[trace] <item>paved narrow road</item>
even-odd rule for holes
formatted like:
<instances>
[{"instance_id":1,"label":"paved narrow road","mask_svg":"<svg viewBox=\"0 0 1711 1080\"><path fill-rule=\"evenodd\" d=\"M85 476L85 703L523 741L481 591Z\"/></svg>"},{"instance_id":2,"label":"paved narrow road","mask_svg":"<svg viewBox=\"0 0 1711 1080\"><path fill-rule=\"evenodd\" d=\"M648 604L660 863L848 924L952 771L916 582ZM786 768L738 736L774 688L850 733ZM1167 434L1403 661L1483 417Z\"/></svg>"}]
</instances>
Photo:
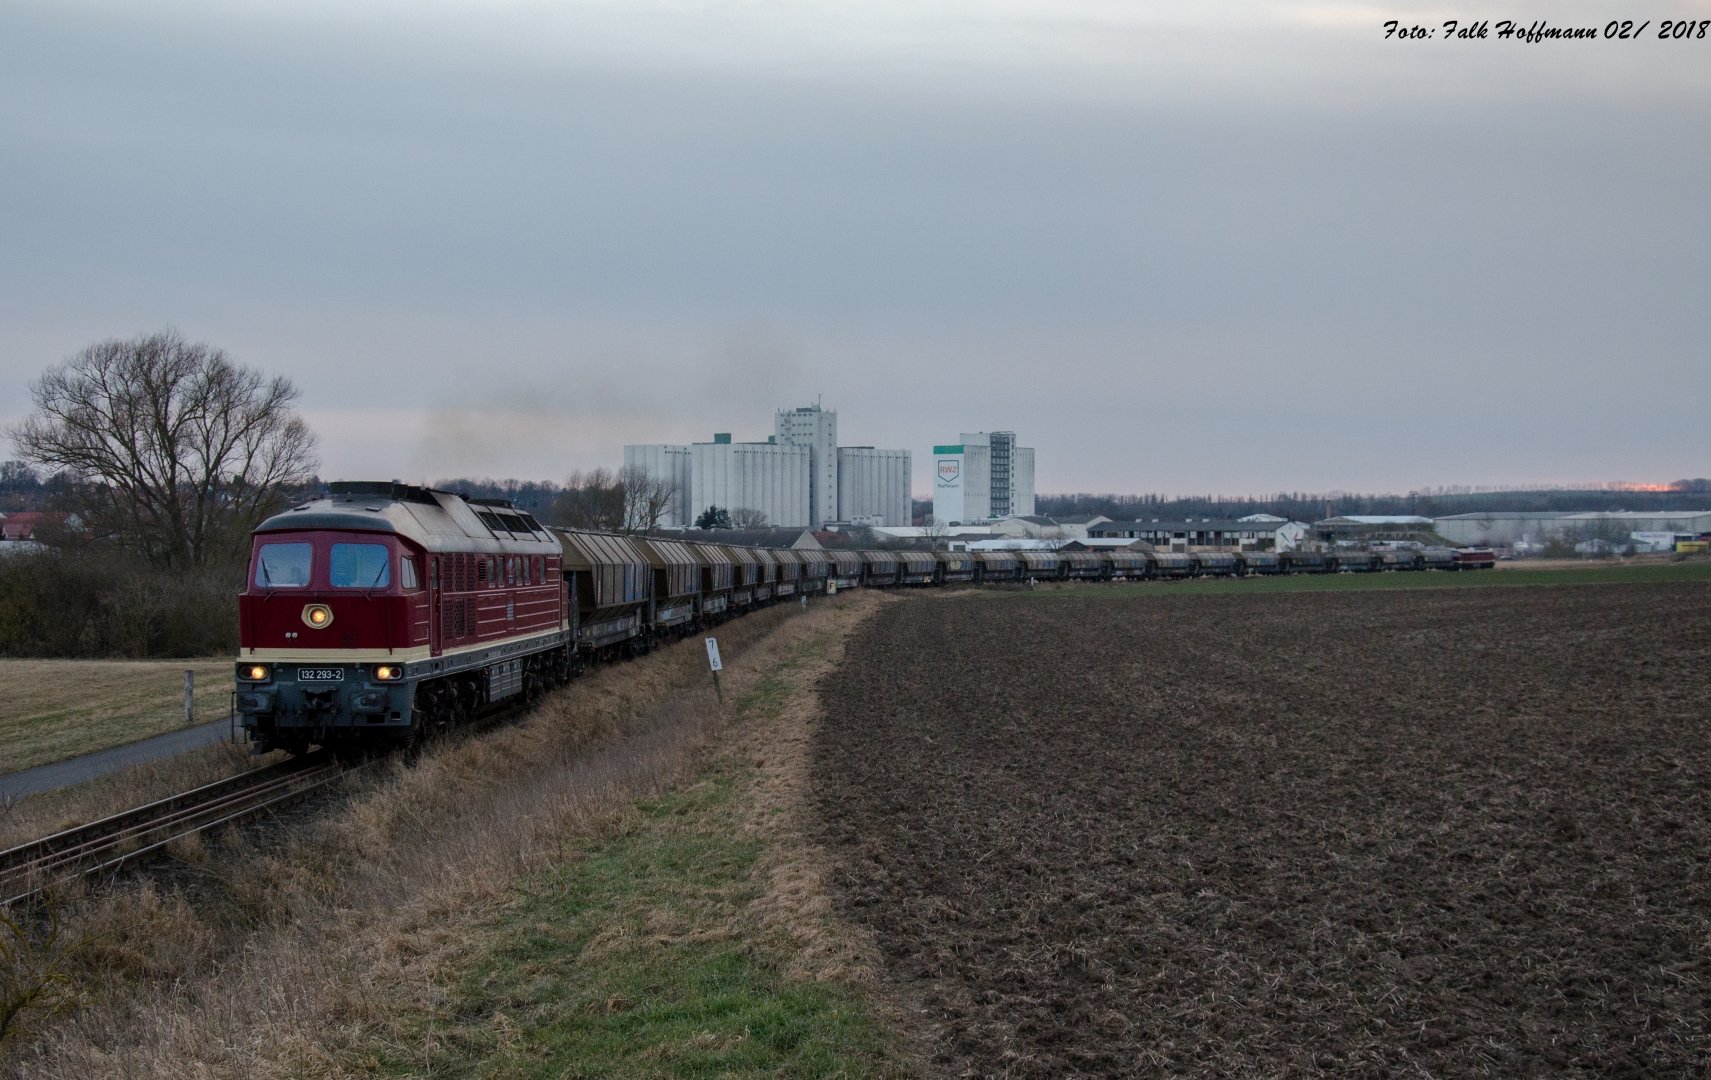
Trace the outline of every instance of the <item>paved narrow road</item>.
<instances>
[{"instance_id":1,"label":"paved narrow road","mask_svg":"<svg viewBox=\"0 0 1711 1080\"><path fill-rule=\"evenodd\" d=\"M0 799L21 797L91 780L133 765L143 764L184 753L229 738L232 731L231 719L225 718L135 742L0 776Z\"/></svg>"}]
</instances>

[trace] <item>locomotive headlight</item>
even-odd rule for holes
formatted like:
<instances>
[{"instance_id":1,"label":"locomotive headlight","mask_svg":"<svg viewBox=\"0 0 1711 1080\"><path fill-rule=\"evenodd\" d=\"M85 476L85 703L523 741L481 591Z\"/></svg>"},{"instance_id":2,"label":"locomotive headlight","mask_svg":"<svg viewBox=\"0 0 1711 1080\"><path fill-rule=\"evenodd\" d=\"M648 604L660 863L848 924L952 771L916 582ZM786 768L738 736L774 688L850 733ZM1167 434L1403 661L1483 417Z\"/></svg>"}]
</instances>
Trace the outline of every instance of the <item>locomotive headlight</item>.
<instances>
[{"instance_id":1,"label":"locomotive headlight","mask_svg":"<svg viewBox=\"0 0 1711 1080\"><path fill-rule=\"evenodd\" d=\"M333 614L330 608L323 604L309 604L303 609L302 621L311 628L320 629L329 626L333 620Z\"/></svg>"},{"instance_id":2,"label":"locomotive headlight","mask_svg":"<svg viewBox=\"0 0 1711 1080\"><path fill-rule=\"evenodd\" d=\"M241 669L241 678L247 681L262 682L269 678L270 670L267 665L258 664L246 666Z\"/></svg>"},{"instance_id":3,"label":"locomotive headlight","mask_svg":"<svg viewBox=\"0 0 1711 1080\"><path fill-rule=\"evenodd\" d=\"M394 681L400 679L403 673L403 667L395 665L379 665L374 668L374 677L381 681Z\"/></svg>"}]
</instances>

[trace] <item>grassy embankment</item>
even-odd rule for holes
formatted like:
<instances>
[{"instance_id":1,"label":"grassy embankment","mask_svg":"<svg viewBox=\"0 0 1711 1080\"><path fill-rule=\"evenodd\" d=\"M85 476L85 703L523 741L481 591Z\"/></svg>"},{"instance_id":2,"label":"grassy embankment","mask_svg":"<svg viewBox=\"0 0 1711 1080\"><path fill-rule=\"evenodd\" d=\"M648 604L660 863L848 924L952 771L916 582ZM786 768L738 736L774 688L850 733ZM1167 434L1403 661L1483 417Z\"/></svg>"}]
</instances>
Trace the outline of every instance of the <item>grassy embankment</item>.
<instances>
[{"instance_id":1,"label":"grassy embankment","mask_svg":"<svg viewBox=\"0 0 1711 1080\"><path fill-rule=\"evenodd\" d=\"M1461 572L1440 571L1278 575L1264 577L1167 581L1088 583L1047 583L1036 587L1035 592L1117 596L1226 594L1360 590L1483 587L1515 587L1694 581L1711 581L1711 561L1695 561L1669 564L1624 565L1590 561L1582 567L1527 568L1524 564L1500 564L1502 569ZM1012 589L992 595L1015 595L1018 590Z\"/></svg>"},{"instance_id":2,"label":"grassy embankment","mask_svg":"<svg viewBox=\"0 0 1711 1080\"><path fill-rule=\"evenodd\" d=\"M874 1000L871 949L835 921L807 831L807 754L818 676L839 660L845 636L886 598L863 592L817 604L807 615L782 607L722 627L724 702L715 701L698 638L633 663L604 668L545 700L532 716L484 735L430 747L416 763L366 779L314 818L258 849L240 835L197 846L189 892L149 888L93 898L73 929L100 934L79 976L102 991L86 1010L0 1057L0 1078L395 1076L885 1076L901 1071Z\"/></svg>"},{"instance_id":3,"label":"grassy embankment","mask_svg":"<svg viewBox=\"0 0 1711 1080\"><path fill-rule=\"evenodd\" d=\"M806 748L804 722L813 675L829 661L836 631L820 626L731 697L725 715L734 729L690 785L637 804L624 827L594 841L570 861L519 883L507 909L476 932L483 943L448 975L446 1007L399 1017L406 1043L437 1037L449 1052L433 1058L434 1075L479 1077L776 1076L863 1077L894 1072L857 982L849 978L836 944L819 958L797 954L802 937L824 937L824 931L777 924L792 879L807 874L795 753ZM383 1075L420 1075L408 1051L377 1055ZM791 912L783 922L821 919L823 908Z\"/></svg>"},{"instance_id":4,"label":"grassy embankment","mask_svg":"<svg viewBox=\"0 0 1711 1080\"><path fill-rule=\"evenodd\" d=\"M183 727L183 671L194 670L196 718L199 722L227 717L234 680L234 659L137 661L0 659L0 774L144 739Z\"/></svg>"}]
</instances>

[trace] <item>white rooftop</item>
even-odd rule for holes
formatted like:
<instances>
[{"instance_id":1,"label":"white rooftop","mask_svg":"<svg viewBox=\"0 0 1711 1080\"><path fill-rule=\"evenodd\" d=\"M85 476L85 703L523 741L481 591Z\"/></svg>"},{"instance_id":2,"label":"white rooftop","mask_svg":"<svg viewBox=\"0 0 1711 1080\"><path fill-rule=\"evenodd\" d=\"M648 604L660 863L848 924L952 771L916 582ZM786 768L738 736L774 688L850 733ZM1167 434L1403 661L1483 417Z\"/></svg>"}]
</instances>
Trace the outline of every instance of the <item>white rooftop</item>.
<instances>
[{"instance_id":1,"label":"white rooftop","mask_svg":"<svg viewBox=\"0 0 1711 1080\"><path fill-rule=\"evenodd\" d=\"M978 535L991 535L992 529L988 526L949 526L929 528L912 526L906 527L890 527L876 526L871 528L874 533L897 538L909 538Z\"/></svg>"},{"instance_id":2,"label":"white rooftop","mask_svg":"<svg viewBox=\"0 0 1711 1080\"><path fill-rule=\"evenodd\" d=\"M1033 539L1012 538L974 541L968 542L968 551L1056 550L1068 541L1060 539ZM1133 540L1125 540L1124 544L1133 543Z\"/></svg>"}]
</instances>

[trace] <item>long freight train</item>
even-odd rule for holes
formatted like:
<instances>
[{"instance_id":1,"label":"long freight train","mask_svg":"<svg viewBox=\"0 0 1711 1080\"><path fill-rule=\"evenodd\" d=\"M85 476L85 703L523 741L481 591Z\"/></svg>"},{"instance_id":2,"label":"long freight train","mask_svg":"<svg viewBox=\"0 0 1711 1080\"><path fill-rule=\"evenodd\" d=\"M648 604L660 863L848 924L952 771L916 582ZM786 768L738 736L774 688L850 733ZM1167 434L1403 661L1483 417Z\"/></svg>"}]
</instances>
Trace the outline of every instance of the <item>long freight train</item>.
<instances>
[{"instance_id":1,"label":"long freight train","mask_svg":"<svg viewBox=\"0 0 1711 1080\"><path fill-rule=\"evenodd\" d=\"M1107 580L1489 567L1490 552L1441 549L1351 554L1310 552L1172 553L1111 549L1086 551L924 552L769 549L548 527L505 502L392 483L332 483L329 495L268 519L254 533L249 580L240 598L241 644L235 707L258 752L279 749L301 754L314 745L360 751L409 745L494 707L539 694L572 678L592 662L645 653L659 644L775 601L846 588L1042 580Z\"/></svg>"}]
</instances>

